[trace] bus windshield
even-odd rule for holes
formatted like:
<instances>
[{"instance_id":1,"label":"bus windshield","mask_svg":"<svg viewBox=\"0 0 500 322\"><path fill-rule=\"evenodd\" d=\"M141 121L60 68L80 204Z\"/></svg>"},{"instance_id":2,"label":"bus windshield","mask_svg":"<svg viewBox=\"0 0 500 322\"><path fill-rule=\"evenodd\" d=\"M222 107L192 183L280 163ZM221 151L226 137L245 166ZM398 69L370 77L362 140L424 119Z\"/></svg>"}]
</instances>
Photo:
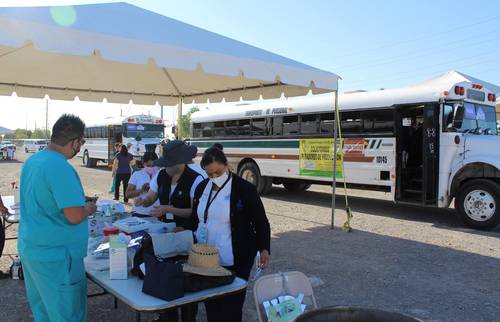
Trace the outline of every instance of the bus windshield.
<instances>
[{"instance_id":1,"label":"bus windshield","mask_svg":"<svg viewBox=\"0 0 500 322\"><path fill-rule=\"evenodd\" d=\"M164 136L164 124L124 124L124 129L123 136L129 138L134 138L138 137L145 138L157 138L162 139Z\"/></svg>"},{"instance_id":2,"label":"bus windshield","mask_svg":"<svg viewBox=\"0 0 500 322\"><path fill-rule=\"evenodd\" d=\"M491 134L497 135L497 124L495 107L466 102L462 105L456 104L454 105L450 104L446 104L444 108L444 118L443 122L444 126L444 131L449 132L464 132L475 131L479 129L484 131L489 130Z\"/></svg>"}]
</instances>

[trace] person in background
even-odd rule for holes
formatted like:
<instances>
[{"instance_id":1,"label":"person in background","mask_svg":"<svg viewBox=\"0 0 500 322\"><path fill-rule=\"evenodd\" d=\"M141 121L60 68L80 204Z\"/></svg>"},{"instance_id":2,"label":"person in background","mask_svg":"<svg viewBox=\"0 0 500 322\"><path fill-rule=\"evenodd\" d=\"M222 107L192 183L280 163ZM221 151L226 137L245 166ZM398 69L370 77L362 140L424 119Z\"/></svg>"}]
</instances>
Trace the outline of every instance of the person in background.
<instances>
[{"instance_id":1,"label":"person in background","mask_svg":"<svg viewBox=\"0 0 500 322\"><path fill-rule=\"evenodd\" d=\"M144 168L140 170L133 173L130 179L126 193L128 198L134 198L139 197L144 198L149 190L151 180L156 174L160 169L154 165L154 161L158 159L158 158L155 152L147 152L143 155L142 161ZM151 216L151 212L154 206L160 206L159 200L156 200L152 206L148 207L142 207L134 205L132 210L134 215L140 217L147 217Z\"/></svg>"},{"instance_id":2,"label":"person in background","mask_svg":"<svg viewBox=\"0 0 500 322\"><path fill-rule=\"evenodd\" d=\"M7 149L7 160L13 160L14 158L14 148L12 146L8 146Z\"/></svg>"},{"instance_id":3,"label":"person in background","mask_svg":"<svg viewBox=\"0 0 500 322\"><path fill-rule=\"evenodd\" d=\"M22 168L20 184L20 204L22 215L20 219L19 230L18 248L23 267L27 296L35 321L87 321L87 283L83 259L87 254L88 228L87 217L96 211L95 201L86 202L83 188L78 174L68 161L77 155L85 141L84 136L85 123L77 116L65 114L59 118L53 126L50 144L47 148L35 154L26 160Z\"/></svg>"},{"instance_id":4,"label":"person in background","mask_svg":"<svg viewBox=\"0 0 500 322\"><path fill-rule=\"evenodd\" d=\"M188 145L188 149L191 151L192 157L192 158L187 164L188 167L193 170L199 174L205 179L207 178L207 176L206 172L202 169L200 165L193 160L197 157L197 151L198 151L197 147L192 145Z\"/></svg>"},{"instance_id":5,"label":"person in background","mask_svg":"<svg viewBox=\"0 0 500 322\"><path fill-rule=\"evenodd\" d=\"M115 180L115 176L112 176L112 180L109 192L110 193L114 194L115 190L116 183ZM114 154L116 157L116 154L120 152L121 147L122 143L118 142L114 144Z\"/></svg>"},{"instance_id":6,"label":"person in background","mask_svg":"<svg viewBox=\"0 0 500 322\"><path fill-rule=\"evenodd\" d=\"M124 203L128 203L128 198L126 192L131 175L132 171L131 166L131 162L133 161L133 157L128 151L127 147L124 145L122 145L118 154L116 154L114 162L113 161L112 175L115 179L115 183L114 200L119 200L119 196L120 186L123 182Z\"/></svg>"},{"instance_id":7,"label":"person in background","mask_svg":"<svg viewBox=\"0 0 500 322\"><path fill-rule=\"evenodd\" d=\"M221 265L234 272L236 276L248 280L250 275L256 254L260 251L260 260L259 265L262 269L268 266L270 258L270 226L261 200L254 186L240 177L230 172L226 156L223 151L215 147L206 150L201 161L201 166L207 173L210 179L204 180L196 189L193 206L192 224L190 228L194 231L198 243L204 243L218 248ZM242 320L242 311L246 294L246 290L236 294L218 299L205 301L208 322L228 321L237 322Z\"/></svg>"}]
</instances>

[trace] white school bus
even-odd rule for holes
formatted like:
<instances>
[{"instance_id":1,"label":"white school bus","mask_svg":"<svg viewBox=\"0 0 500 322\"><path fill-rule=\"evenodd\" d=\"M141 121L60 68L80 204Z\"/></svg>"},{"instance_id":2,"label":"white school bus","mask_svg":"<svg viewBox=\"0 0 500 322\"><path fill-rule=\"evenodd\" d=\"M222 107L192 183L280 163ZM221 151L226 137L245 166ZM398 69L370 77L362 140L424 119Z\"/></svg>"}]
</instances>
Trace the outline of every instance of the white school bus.
<instances>
[{"instance_id":1,"label":"white school bus","mask_svg":"<svg viewBox=\"0 0 500 322\"><path fill-rule=\"evenodd\" d=\"M339 96L340 118L342 132L343 166L336 169L337 178L345 177L346 183L354 188L380 190L390 192L395 202L433 207L448 207L455 199L455 208L465 223L476 228L485 229L495 227L500 221L500 139L497 135L495 105L496 95L480 84L465 82L455 83L452 78L442 77L409 87L368 92L357 92ZM216 143L221 143L231 165L240 176L255 184L260 193L267 193L273 184L281 184L290 191L304 191L312 184L331 184L333 176L332 157L334 118L333 107L334 97L331 93L294 98L231 104L213 104L207 109L193 114L191 121L191 144L198 146L200 152Z\"/></svg>"},{"instance_id":2,"label":"white school bus","mask_svg":"<svg viewBox=\"0 0 500 322\"><path fill-rule=\"evenodd\" d=\"M124 118L107 118L101 123L88 126L85 129L85 135L86 142L80 151L79 155L87 167L95 167L99 161L106 163L110 166L116 154L115 147L116 142L130 146L129 151L139 162L146 151L157 151L160 143L164 136L164 127L163 120L159 117L148 115L135 115Z\"/></svg>"}]
</instances>

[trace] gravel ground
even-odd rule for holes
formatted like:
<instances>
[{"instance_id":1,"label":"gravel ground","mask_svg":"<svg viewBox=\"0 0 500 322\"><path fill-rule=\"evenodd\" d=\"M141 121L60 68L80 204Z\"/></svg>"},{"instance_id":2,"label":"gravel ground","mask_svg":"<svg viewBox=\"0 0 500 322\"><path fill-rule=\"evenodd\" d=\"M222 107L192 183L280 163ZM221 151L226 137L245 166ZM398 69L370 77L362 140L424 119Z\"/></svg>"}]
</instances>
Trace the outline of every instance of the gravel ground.
<instances>
[{"instance_id":1,"label":"gravel ground","mask_svg":"<svg viewBox=\"0 0 500 322\"><path fill-rule=\"evenodd\" d=\"M352 222L353 233L344 233L339 229L345 218L343 196L338 196L334 231L330 230L331 202L330 187L313 186L309 191L294 195L277 186L263 199L272 229L272 255L271 266L265 273L299 270L310 277L319 306L364 306L397 311L412 315L426 321L500 321L500 228L489 232L484 232L463 228L450 210L393 205L388 194L362 191L349 191L354 218ZM0 321L32 321L22 281L2 279L0 283ZM120 303L117 310L113 310L113 300L110 295L89 299L89 321L133 321L135 316L132 311ZM80 175L87 194L109 199L110 172L104 167L89 169L82 167L79 159L72 161ZM11 194L10 181L19 181L19 174L25 155L21 153L17 155L20 162L0 162L0 194ZM17 253L16 240L9 240L0 261L0 271L7 272L13 257ZM244 321L257 321L256 312L250 285L244 313ZM7 229L7 237L17 236L17 225ZM143 315L143 321L151 321L155 315ZM89 292L96 292L100 289L90 283ZM205 321L202 309L197 320Z\"/></svg>"}]
</instances>

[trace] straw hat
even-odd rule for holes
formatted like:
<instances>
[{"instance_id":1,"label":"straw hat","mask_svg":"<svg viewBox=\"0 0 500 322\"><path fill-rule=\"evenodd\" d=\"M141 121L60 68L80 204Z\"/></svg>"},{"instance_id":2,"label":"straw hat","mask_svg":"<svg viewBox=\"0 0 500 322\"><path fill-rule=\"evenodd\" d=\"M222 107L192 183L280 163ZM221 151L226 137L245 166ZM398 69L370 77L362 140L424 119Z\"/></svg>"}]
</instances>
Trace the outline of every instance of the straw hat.
<instances>
[{"instance_id":1,"label":"straw hat","mask_svg":"<svg viewBox=\"0 0 500 322\"><path fill-rule=\"evenodd\" d=\"M228 276L232 274L230 271L220 266L219 261L219 253L217 249L213 247L206 244L193 244L192 248L189 255L187 263L183 265L183 271L199 275L210 276Z\"/></svg>"}]
</instances>

